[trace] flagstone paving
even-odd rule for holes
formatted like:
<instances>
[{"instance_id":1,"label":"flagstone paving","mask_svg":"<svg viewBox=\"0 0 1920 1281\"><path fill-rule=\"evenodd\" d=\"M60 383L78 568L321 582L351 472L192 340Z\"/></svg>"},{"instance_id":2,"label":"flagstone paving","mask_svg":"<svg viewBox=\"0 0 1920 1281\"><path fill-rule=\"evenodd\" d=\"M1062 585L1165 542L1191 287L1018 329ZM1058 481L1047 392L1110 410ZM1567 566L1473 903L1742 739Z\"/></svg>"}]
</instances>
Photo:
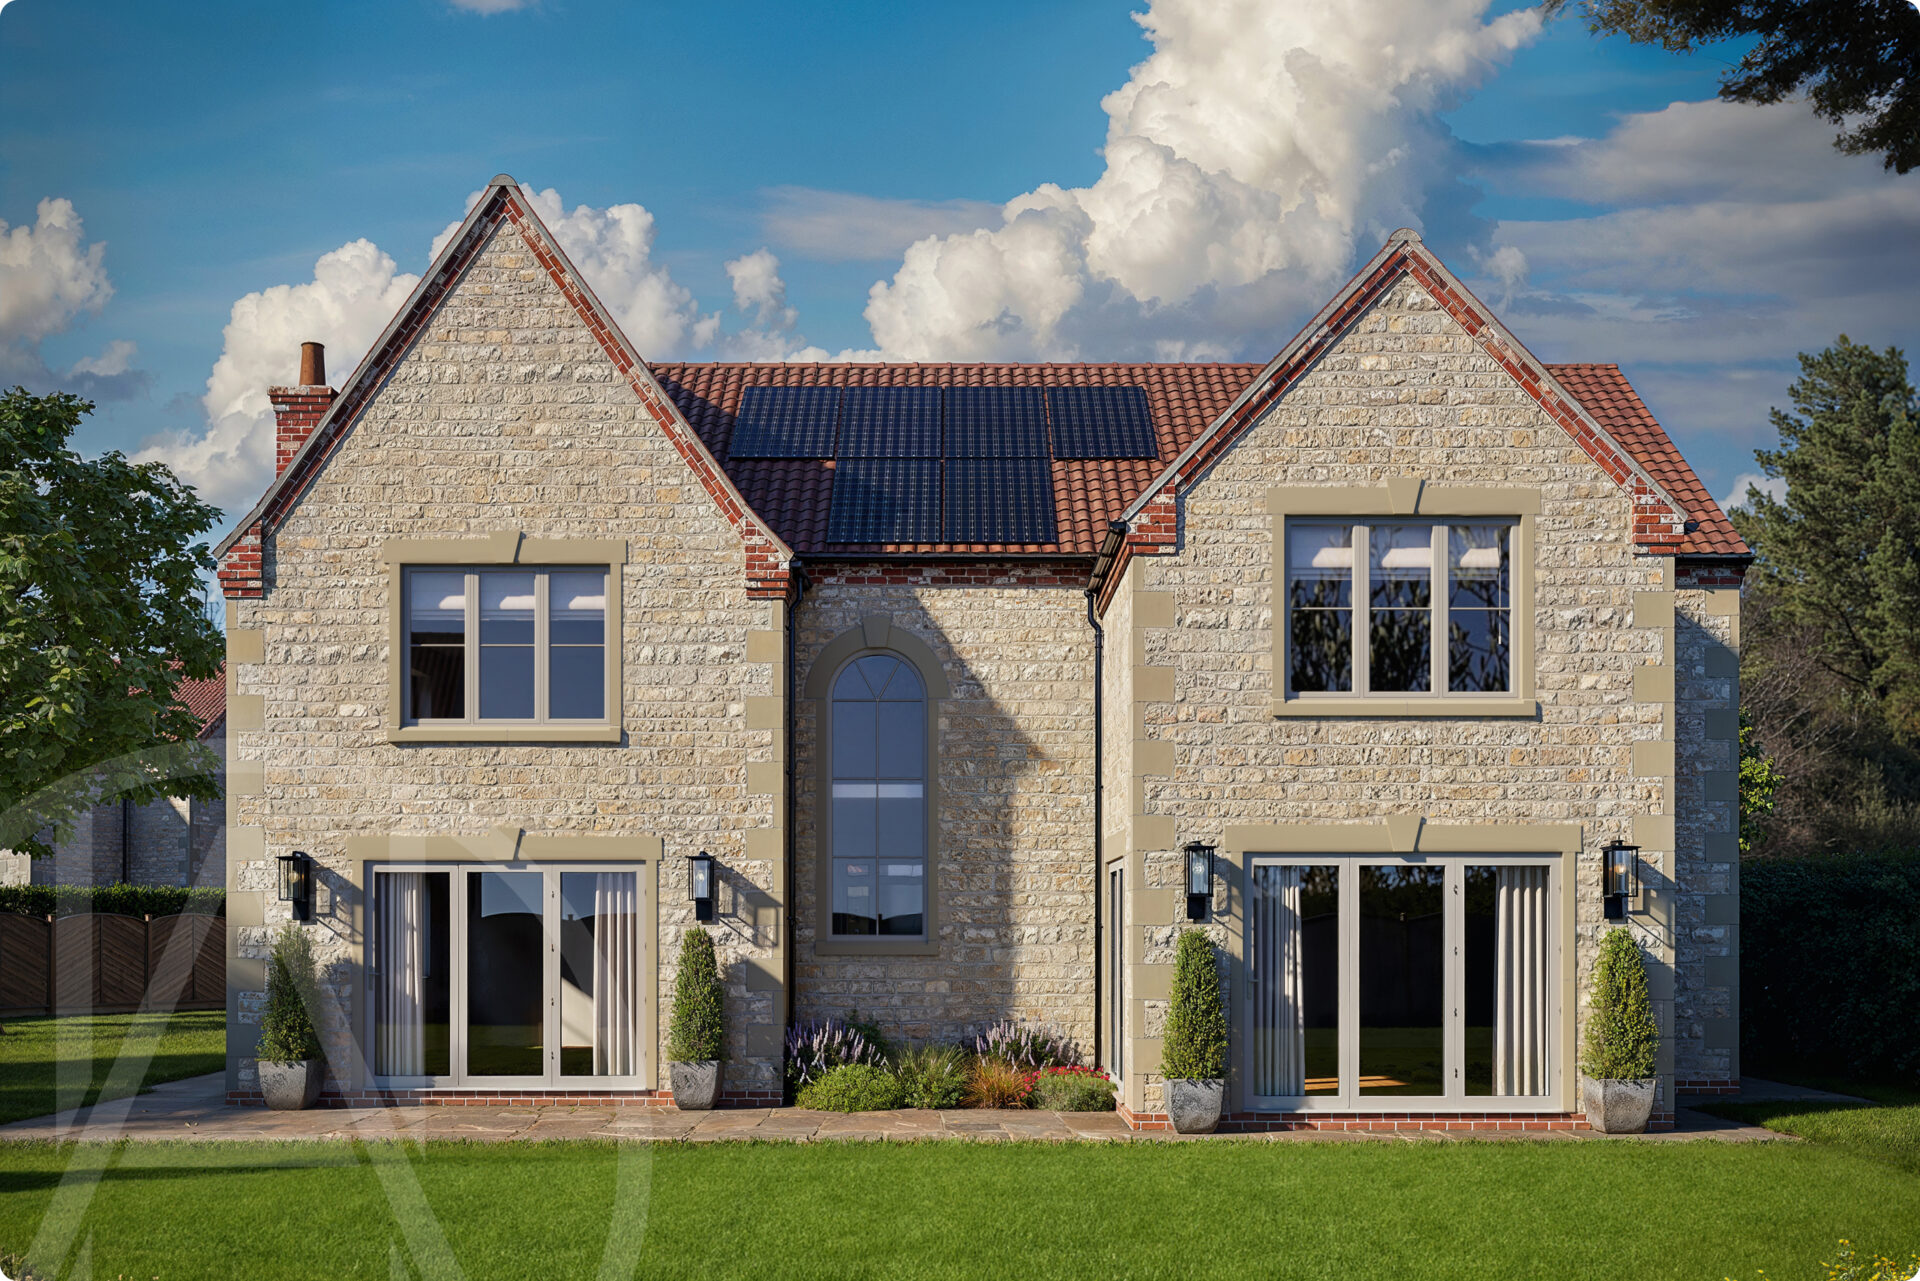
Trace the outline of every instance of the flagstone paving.
<instances>
[{"instance_id":1,"label":"flagstone paving","mask_svg":"<svg viewBox=\"0 0 1920 1281\"><path fill-rule=\"evenodd\" d=\"M1446 1133L1427 1131L1388 1133L1313 1131L1245 1135L1191 1136L1132 1131L1113 1113L1065 1113L1029 1110L911 1110L846 1114L780 1107L685 1113L674 1108L587 1106L558 1103L533 1106L441 1106L279 1111L226 1105L221 1073L158 1086L149 1094L0 1126L0 1140L328 1140L392 1138L503 1141L590 1139L705 1142L755 1140L796 1141L910 1141L944 1139L983 1141L1253 1142L1322 1143L1493 1141L1605 1141L1609 1137L1583 1132ZM1635 1137L1648 1141L1793 1141L1763 1128L1708 1116L1682 1106L1676 1130Z\"/></svg>"}]
</instances>

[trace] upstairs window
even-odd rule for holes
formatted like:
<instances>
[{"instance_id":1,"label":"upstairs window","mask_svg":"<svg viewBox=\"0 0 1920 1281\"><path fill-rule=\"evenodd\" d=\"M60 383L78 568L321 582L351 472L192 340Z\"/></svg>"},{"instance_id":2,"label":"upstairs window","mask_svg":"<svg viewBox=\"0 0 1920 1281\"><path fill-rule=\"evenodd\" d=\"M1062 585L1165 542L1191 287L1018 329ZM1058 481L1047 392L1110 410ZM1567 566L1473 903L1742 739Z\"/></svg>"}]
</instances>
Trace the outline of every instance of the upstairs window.
<instances>
[{"instance_id":1,"label":"upstairs window","mask_svg":"<svg viewBox=\"0 0 1920 1281\"><path fill-rule=\"evenodd\" d=\"M1514 520L1289 521L1287 532L1287 677L1293 694L1474 695L1513 691L1511 567Z\"/></svg>"},{"instance_id":2,"label":"upstairs window","mask_svg":"<svg viewBox=\"0 0 1920 1281\"><path fill-rule=\"evenodd\" d=\"M602 724L608 720L607 569L603 568L481 569L411 568L405 572L405 683L402 700L408 722L420 725L505 725Z\"/></svg>"}]
</instances>

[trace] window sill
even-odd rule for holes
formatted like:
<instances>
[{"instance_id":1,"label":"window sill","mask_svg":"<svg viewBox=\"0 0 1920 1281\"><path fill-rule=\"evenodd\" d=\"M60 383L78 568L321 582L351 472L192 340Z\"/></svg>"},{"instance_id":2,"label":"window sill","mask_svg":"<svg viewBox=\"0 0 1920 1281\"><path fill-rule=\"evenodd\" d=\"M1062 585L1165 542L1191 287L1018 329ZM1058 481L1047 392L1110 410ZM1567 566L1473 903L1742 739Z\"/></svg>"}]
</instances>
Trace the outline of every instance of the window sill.
<instances>
[{"instance_id":1,"label":"window sill","mask_svg":"<svg viewBox=\"0 0 1920 1281\"><path fill-rule=\"evenodd\" d=\"M1538 700L1521 698L1396 698L1344 697L1340 698L1294 698L1273 703L1271 715L1281 718L1537 718L1541 712Z\"/></svg>"},{"instance_id":2,"label":"window sill","mask_svg":"<svg viewBox=\"0 0 1920 1281\"><path fill-rule=\"evenodd\" d=\"M937 956L939 952L938 940L918 939L871 939L842 938L817 941L813 948L815 956Z\"/></svg>"},{"instance_id":3,"label":"window sill","mask_svg":"<svg viewBox=\"0 0 1920 1281\"><path fill-rule=\"evenodd\" d=\"M387 740L395 744L418 743L492 743L619 744L623 738L620 726L507 725L411 726L388 727Z\"/></svg>"}]
</instances>

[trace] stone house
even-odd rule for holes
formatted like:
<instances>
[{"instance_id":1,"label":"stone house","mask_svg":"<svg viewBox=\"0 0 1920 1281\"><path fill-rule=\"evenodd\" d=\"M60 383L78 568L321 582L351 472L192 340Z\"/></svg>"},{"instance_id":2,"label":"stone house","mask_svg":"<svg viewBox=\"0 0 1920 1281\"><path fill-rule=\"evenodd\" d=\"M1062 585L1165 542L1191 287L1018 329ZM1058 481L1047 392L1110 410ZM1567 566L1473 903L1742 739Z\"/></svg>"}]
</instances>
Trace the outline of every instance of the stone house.
<instances>
[{"instance_id":1,"label":"stone house","mask_svg":"<svg viewBox=\"0 0 1920 1281\"><path fill-rule=\"evenodd\" d=\"M315 361L278 389L279 476L219 548L229 621L230 1094L257 1098L251 1053L267 931L286 918L276 860L310 858L309 916L327 966L329 1098L518 1100L534 1094L667 1102L664 1033L679 938L706 917L730 982L729 1102L777 1102L785 1028L855 1007L903 1039L955 1040L1003 1018L1052 1024L1116 1077L1132 1124L1164 1124L1158 1051L1177 932L1193 922L1218 940L1231 1025L1233 1125L1570 1125L1577 1122L1576 1038L1596 942L1614 914L1646 947L1661 1028L1660 1099L1737 1080L1737 648L1745 546L1614 365L1541 365L1411 232L1398 232L1269 364L650 364L633 350L510 178L496 178L359 367L336 393ZM711 894L693 899L697 855L711 859Z\"/></svg>"},{"instance_id":2,"label":"stone house","mask_svg":"<svg viewBox=\"0 0 1920 1281\"><path fill-rule=\"evenodd\" d=\"M67 838L54 843L54 855L36 860L23 853L0 852L0 885L29 884L61 885L218 886L225 883L225 802L168 796L141 805L121 799L106 800L78 815ZM199 739L224 757L226 680L223 672L206 680L181 680L176 694L200 722Z\"/></svg>"}]
</instances>

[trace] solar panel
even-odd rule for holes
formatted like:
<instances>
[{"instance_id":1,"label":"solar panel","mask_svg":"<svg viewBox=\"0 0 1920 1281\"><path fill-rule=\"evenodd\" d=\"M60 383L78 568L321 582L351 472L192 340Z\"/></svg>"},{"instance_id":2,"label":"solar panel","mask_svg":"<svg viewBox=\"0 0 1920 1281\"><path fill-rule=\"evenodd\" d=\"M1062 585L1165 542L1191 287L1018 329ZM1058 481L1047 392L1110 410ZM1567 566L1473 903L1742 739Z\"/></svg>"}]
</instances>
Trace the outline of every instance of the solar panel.
<instances>
[{"instance_id":1,"label":"solar panel","mask_svg":"<svg viewBox=\"0 0 1920 1281\"><path fill-rule=\"evenodd\" d=\"M1057 542L1051 462L1044 458L953 459L946 463L945 540L951 543L979 542L1009 544Z\"/></svg>"},{"instance_id":2,"label":"solar panel","mask_svg":"<svg viewBox=\"0 0 1920 1281\"><path fill-rule=\"evenodd\" d=\"M1031 387L950 387L945 392L945 456L949 458L1050 458L1042 390Z\"/></svg>"},{"instance_id":3,"label":"solar panel","mask_svg":"<svg viewBox=\"0 0 1920 1281\"><path fill-rule=\"evenodd\" d=\"M846 390L837 458L862 458L937 459L941 456L941 392L937 387L853 387Z\"/></svg>"},{"instance_id":4,"label":"solar panel","mask_svg":"<svg viewBox=\"0 0 1920 1281\"><path fill-rule=\"evenodd\" d=\"M827 535L829 543L930 543L940 541L942 464L939 459L844 458L836 463Z\"/></svg>"},{"instance_id":5,"label":"solar panel","mask_svg":"<svg viewBox=\"0 0 1920 1281\"><path fill-rule=\"evenodd\" d=\"M787 387L761 386L744 389L729 448L730 458L788 458L821 459L834 457L835 429L841 405L841 389L834 387Z\"/></svg>"},{"instance_id":6,"label":"solar panel","mask_svg":"<svg viewBox=\"0 0 1920 1281\"><path fill-rule=\"evenodd\" d=\"M1138 386L1102 387L1058 387L1048 389L1055 457L1066 459L1157 458L1157 446L1145 391Z\"/></svg>"}]
</instances>

